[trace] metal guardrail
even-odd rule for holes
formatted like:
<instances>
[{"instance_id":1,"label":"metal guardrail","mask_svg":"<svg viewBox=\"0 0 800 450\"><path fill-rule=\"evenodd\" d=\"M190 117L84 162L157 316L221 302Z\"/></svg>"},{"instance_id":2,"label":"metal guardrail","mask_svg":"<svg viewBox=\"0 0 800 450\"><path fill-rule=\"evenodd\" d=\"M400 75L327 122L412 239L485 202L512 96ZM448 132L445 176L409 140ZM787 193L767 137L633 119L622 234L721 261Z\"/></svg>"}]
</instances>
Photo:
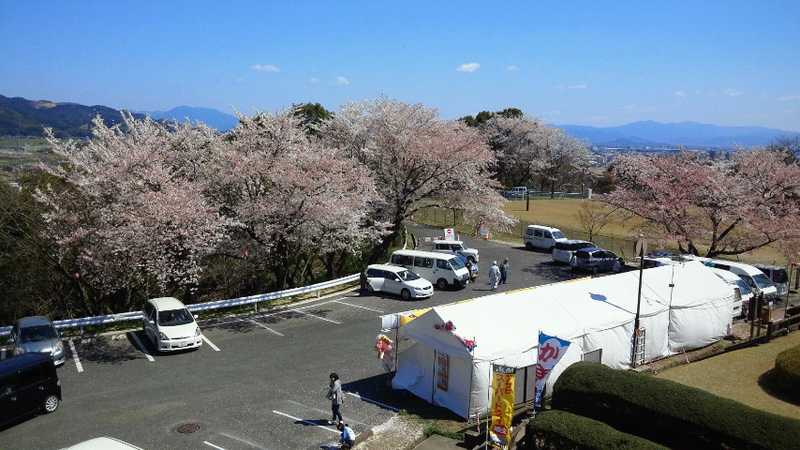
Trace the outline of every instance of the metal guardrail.
<instances>
[{"instance_id":1,"label":"metal guardrail","mask_svg":"<svg viewBox=\"0 0 800 450\"><path fill-rule=\"evenodd\" d=\"M200 311L206 311L260 303L298 295L310 293L350 283L359 280L360 274L355 274L312 285L245 297L187 305L187 309L193 312ZM53 321L56 328L74 328L94 325L98 325L142 319L142 311L132 311L123 313L99 316ZM0 336L9 336L12 326L0 327Z\"/></svg>"}]
</instances>

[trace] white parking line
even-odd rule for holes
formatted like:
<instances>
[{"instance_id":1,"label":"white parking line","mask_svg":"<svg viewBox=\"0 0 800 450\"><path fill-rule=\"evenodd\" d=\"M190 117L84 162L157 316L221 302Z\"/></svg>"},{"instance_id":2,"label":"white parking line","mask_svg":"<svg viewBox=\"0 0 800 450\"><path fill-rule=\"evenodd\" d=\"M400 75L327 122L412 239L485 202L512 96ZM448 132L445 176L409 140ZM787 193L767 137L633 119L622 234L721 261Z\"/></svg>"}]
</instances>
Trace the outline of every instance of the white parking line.
<instances>
[{"instance_id":1,"label":"white parking line","mask_svg":"<svg viewBox=\"0 0 800 450\"><path fill-rule=\"evenodd\" d=\"M295 312L300 314L309 316L325 321L339 325L343 324L342 323L342 322L337 321L320 316L310 313L302 311L298 309L291 309L285 312Z\"/></svg>"},{"instance_id":2,"label":"white parking line","mask_svg":"<svg viewBox=\"0 0 800 450\"><path fill-rule=\"evenodd\" d=\"M211 443L207 441L203 441L203 443L213 448L220 450L227 450L223 448Z\"/></svg>"},{"instance_id":3,"label":"white parking line","mask_svg":"<svg viewBox=\"0 0 800 450\"><path fill-rule=\"evenodd\" d=\"M381 402L364 397L359 394L351 392L344 391L349 395L359 399L365 402L374 404L390 410L395 412L399 412L399 409Z\"/></svg>"},{"instance_id":4,"label":"white parking line","mask_svg":"<svg viewBox=\"0 0 800 450\"><path fill-rule=\"evenodd\" d=\"M257 321L253 319L247 319L247 320L255 325L260 327L276 335L280 336L284 336L285 335L281 333Z\"/></svg>"},{"instance_id":5,"label":"white parking line","mask_svg":"<svg viewBox=\"0 0 800 450\"><path fill-rule=\"evenodd\" d=\"M70 348L73 358L78 373L82 373L83 372L83 368L78 355L76 348L72 339L68 340Z\"/></svg>"},{"instance_id":6,"label":"white parking line","mask_svg":"<svg viewBox=\"0 0 800 450\"><path fill-rule=\"evenodd\" d=\"M370 311L379 313L383 313L384 311L367 307L359 305L349 303L337 300L333 300L332 302L356 308L358 308Z\"/></svg>"},{"instance_id":7,"label":"white parking line","mask_svg":"<svg viewBox=\"0 0 800 450\"><path fill-rule=\"evenodd\" d=\"M293 404L301 408L308 410L312 410L320 413L324 415L331 415L331 410L324 410L317 408L308 406L299 402L291 400L287 400L288 402ZM366 424L355 419L351 417L343 416L344 422L347 423L352 423L366 426Z\"/></svg>"},{"instance_id":8,"label":"white parking line","mask_svg":"<svg viewBox=\"0 0 800 450\"><path fill-rule=\"evenodd\" d=\"M201 334L202 339L215 351L220 353L220 349L207 338L206 337L206 336Z\"/></svg>"},{"instance_id":9,"label":"white parking line","mask_svg":"<svg viewBox=\"0 0 800 450\"><path fill-rule=\"evenodd\" d=\"M135 332L131 332L130 335L131 337L144 355L145 355L148 360L148 361L153 362L155 361L153 357L148 353L146 348L143 344L139 339Z\"/></svg>"},{"instance_id":10,"label":"white parking line","mask_svg":"<svg viewBox=\"0 0 800 450\"><path fill-rule=\"evenodd\" d=\"M299 418L279 411L273 410L272 413L283 416L294 420L300 422L326 430L334 433L338 434L341 433L337 430L326 426L320 425L314 422Z\"/></svg>"}]
</instances>

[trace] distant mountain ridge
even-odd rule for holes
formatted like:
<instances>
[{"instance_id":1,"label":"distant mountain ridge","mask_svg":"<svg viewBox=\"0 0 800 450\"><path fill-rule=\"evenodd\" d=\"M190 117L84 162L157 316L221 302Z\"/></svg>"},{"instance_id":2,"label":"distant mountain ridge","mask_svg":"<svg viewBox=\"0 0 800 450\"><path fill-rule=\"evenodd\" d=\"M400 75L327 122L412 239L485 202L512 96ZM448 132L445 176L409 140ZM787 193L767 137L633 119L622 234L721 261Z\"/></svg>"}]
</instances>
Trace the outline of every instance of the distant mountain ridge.
<instances>
[{"instance_id":1,"label":"distant mountain ridge","mask_svg":"<svg viewBox=\"0 0 800 450\"><path fill-rule=\"evenodd\" d=\"M44 100L30 100L19 97L6 97L0 94L0 135L27 136L43 136L44 127L52 128L56 137L86 137L90 135L90 125L93 118L99 114L108 126L122 122L122 113L118 110L100 105L89 106L66 102L60 103ZM134 113L135 117L144 117Z\"/></svg>"},{"instance_id":2,"label":"distant mountain ridge","mask_svg":"<svg viewBox=\"0 0 800 450\"><path fill-rule=\"evenodd\" d=\"M779 138L800 136L800 132L795 132L764 127L746 126L723 126L693 122L664 123L653 121L640 121L619 126L607 127L598 127L578 125L555 125L578 139L586 140L595 145L614 146L644 146L675 145L713 147L749 147L766 145Z\"/></svg>"},{"instance_id":3,"label":"distant mountain ridge","mask_svg":"<svg viewBox=\"0 0 800 450\"><path fill-rule=\"evenodd\" d=\"M238 124L238 119L233 115L225 113L211 108L184 106L179 106L166 111L142 111L141 113L149 116L155 120L168 120L180 122L190 121L194 123L201 122L220 131L226 131L234 127Z\"/></svg>"}]
</instances>

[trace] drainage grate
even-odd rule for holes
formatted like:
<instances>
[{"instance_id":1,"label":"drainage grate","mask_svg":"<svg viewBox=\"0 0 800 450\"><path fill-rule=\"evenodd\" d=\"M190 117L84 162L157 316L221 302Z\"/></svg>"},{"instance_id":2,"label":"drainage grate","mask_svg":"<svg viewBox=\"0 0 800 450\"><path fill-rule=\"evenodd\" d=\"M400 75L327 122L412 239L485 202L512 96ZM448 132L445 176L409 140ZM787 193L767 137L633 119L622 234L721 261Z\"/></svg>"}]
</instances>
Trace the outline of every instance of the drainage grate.
<instances>
[{"instance_id":1,"label":"drainage grate","mask_svg":"<svg viewBox=\"0 0 800 450\"><path fill-rule=\"evenodd\" d=\"M194 433L200 430L202 426L198 423L186 423L177 427L176 431L179 433L184 434L189 434Z\"/></svg>"}]
</instances>

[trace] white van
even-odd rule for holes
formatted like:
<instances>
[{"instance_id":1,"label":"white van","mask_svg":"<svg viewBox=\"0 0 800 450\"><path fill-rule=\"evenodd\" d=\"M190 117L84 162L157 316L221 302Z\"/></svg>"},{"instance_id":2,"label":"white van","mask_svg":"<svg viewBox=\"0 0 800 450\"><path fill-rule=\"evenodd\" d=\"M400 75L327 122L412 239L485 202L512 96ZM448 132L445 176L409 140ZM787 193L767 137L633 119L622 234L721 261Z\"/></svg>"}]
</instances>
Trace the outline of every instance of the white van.
<instances>
[{"instance_id":1,"label":"white van","mask_svg":"<svg viewBox=\"0 0 800 450\"><path fill-rule=\"evenodd\" d=\"M564 242L568 240L559 229L540 225L528 225L523 236L523 240L526 248L530 250L535 249L546 250L551 252L557 242Z\"/></svg>"},{"instance_id":2,"label":"white van","mask_svg":"<svg viewBox=\"0 0 800 450\"><path fill-rule=\"evenodd\" d=\"M195 316L178 299L170 297L149 299L145 304L143 314L143 330L146 336L151 340L157 351L163 352L193 348L199 348L202 344L202 337L200 329L195 320Z\"/></svg>"},{"instance_id":3,"label":"white van","mask_svg":"<svg viewBox=\"0 0 800 450\"><path fill-rule=\"evenodd\" d=\"M367 289L371 292L379 291L398 295L404 300L426 298L431 297L433 293L433 288L431 283L417 274L403 267L393 265L379 264L368 265L366 273L367 279Z\"/></svg>"},{"instance_id":4,"label":"white van","mask_svg":"<svg viewBox=\"0 0 800 450\"><path fill-rule=\"evenodd\" d=\"M727 270L710 267L716 276L724 281L732 287L736 293L736 298L733 303L732 308L732 318L738 318L744 315L746 305L749 305L753 295L753 291L743 279L734 273Z\"/></svg>"},{"instance_id":5,"label":"white van","mask_svg":"<svg viewBox=\"0 0 800 450\"><path fill-rule=\"evenodd\" d=\"M450 286L464 287L469 283L470 275L459 256L440 253L412 250L396 250L392 255L389 262L394 265L401 266L416 273L434 284L439 289L444 289Z\"/></svg>"},{"instance_id":6,"label":"white van","mask_svg":"<svg viewBox=\"0 0 800 450\"><path fill-rule=\"evenodd\" d=\"M472 260L473 263L479 262L479 253L477 249L463 247L463 241L455 240L433 240L433 251L439 253L445 253L457 255L461 255Z\"/></svg>"},{"instance_id":7,"label":"white van","mask_svg":"<svg viewBox=\"0 0 800 450\"><path fill-rule=\"evenodd\" d=\"M684 255L687 259L692 259L703 262L707 266L729 271L737 275L747 283L756 295L763 293L765 300L777 298L778 294L777 288L767 276L762 271L751 265L739 262L701 257L690 255Z\"/></svg>"}]
</instances>

